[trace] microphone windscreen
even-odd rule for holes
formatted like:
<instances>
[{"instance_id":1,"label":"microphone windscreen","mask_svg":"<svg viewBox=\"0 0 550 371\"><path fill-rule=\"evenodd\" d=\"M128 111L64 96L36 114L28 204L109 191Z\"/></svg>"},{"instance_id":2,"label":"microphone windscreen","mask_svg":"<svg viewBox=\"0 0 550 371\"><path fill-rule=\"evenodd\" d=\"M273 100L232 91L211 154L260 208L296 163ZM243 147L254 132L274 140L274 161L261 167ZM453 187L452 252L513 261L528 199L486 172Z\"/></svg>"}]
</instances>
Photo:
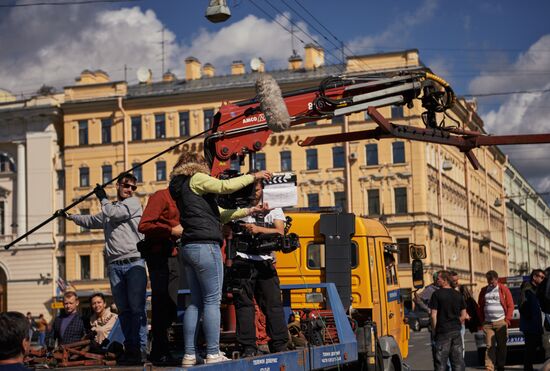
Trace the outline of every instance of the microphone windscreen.
<instances>
[{"instance_id":1,"label":"microphone windscreen","mask_svg":"<svg viewBox=\"0 0 550 371\"><path fill-rule=\"evenodd\" d=\"M265 115L268 127L274 132L280 132L284 131L290 127L290 116L286 105L282 96L281 90L275 79L271 76L263 73L256 82L256 91L261 110Z\"/></svg>"}]
</instances>

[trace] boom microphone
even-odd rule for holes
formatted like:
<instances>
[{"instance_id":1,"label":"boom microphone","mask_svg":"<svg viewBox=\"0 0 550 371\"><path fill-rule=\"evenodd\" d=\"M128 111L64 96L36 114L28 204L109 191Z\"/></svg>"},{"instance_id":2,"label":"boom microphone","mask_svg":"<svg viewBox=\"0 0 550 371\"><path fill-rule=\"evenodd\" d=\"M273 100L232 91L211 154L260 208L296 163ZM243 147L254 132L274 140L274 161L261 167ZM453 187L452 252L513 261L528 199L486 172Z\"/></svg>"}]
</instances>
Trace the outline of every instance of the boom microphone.
<instances>
[{"instance_id":1,"label":"boom microphone","mask_svg":"<svg viewBox=\"0 0 550 371\"><path fill-rule=\"evenodd\" d=\"M290 116L282 95L281 90L275 79L271 76L263 73L256 82L256 91L261 110L265 115L268 128L274 132L282 132L290 127Z\"/></svg>"}]
</instances>

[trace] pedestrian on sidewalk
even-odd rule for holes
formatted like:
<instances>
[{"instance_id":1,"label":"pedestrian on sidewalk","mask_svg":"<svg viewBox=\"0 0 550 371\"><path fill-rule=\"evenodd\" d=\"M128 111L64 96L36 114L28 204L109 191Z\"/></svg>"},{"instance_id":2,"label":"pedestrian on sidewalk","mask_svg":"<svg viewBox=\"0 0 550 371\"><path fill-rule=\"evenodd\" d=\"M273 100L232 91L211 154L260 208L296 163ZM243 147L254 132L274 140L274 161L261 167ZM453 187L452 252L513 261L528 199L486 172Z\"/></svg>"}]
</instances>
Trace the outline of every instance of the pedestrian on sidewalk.
<instances>
[{"instance_id":1,"label":"pedestrian on sidewalk","mask_svg":"<svg viewBox=\"0 0 550 371\"><path fill-rule=\"evenodd\" d=\"M496 368L499 371L504 370L507 352L507 330L512 318L514 309L514 304L512 295L509 289L504 285L498 282L498 272L491 270L486 273L486 277L488 285L482 288L480 292L478 301L479 305L479 315L485 335L486 347L485 362L485 366L488 371L492 371Z\"/></svg>"},{"instance_id":2,"label":"pedestrian on sidewalk","mask_svg":"<svg viewBox=\"0 0 550 371\"><path fill-rule=\"evenodd\" d=\"M45 343L46 333L48 329L48 323L45 319L43 314L41 313L38 318L36 322L37 330L39 334L38 338L39 344L42 347L46 347Z\"/></svg>"},{"instance_id":3,"label":"pedestrian on sidewalk","mask_svg":"<svg viewBox=\"0 0 550 371\"><path fill-rule=\"evenodd\" d=\"M520 318L520 330L524 335L525 341L524 364L524 370L529 371L533 371L533 362L536 357L537 351L542 347L543 321L540 304L537 298L537 290L545 277L544 272L539 269L534 269L531 274L529 282L524 282L521 287L521 293L519 306Z\"/></svg>"},{"instance_id":4,"label":"pedestrian on sidewalk","mask_svg":"<svg viewBox=\"0 0 550 371\"><path fill-rule=\"evenodd\" d=\"M439 289L432 294L430 304L433 336L435 343L435 371L445 371L447 368L447 363L449 360L452 371L461 371L465 370L465 366L463 354L463 344L461 336L461 328L466 316L466 306L461 294L451 287L451 274L447 271L439 271L437 281Z\"/></svg>"}]
</instances>

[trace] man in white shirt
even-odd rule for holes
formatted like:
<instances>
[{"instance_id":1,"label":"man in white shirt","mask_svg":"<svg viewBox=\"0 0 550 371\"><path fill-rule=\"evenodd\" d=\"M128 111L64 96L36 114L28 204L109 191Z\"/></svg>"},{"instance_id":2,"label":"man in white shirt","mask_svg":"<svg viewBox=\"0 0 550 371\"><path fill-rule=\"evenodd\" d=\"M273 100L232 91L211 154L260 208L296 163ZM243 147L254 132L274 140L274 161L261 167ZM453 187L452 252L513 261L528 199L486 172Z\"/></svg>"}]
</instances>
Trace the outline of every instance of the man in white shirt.
<instances>
[{"instance_id":1,"label":"man in white shirt","mask_svg":"<svg viewBox=\"0 0 550 371\"><path fill-rule=\"evenodd\" d=\"M278 275L274 266L274 252L255 251L255 247L251 246L248 250L237 249L236 256L232 263L231 272L232 283L240 289L233 294L237 320L237 340L243 351L243 357L257 356L258 352L256 341L255 313L254 298L266 317L266 325L267 334L271 339L269 345L271 352L278 352L287 350L288 334L281 298L281 294ZM285 216L281 208L275 208L265 216L262 224L258 225L258 217L250 216L240 219L244 222L243 226L251 235L266 234L277 234L284 235ZM256 182L256 188L255 199L252 206L256 206L261 202L263 189L261 182ZM239 237L234 235L234 239Z\"/></svg>"}]
</instances>

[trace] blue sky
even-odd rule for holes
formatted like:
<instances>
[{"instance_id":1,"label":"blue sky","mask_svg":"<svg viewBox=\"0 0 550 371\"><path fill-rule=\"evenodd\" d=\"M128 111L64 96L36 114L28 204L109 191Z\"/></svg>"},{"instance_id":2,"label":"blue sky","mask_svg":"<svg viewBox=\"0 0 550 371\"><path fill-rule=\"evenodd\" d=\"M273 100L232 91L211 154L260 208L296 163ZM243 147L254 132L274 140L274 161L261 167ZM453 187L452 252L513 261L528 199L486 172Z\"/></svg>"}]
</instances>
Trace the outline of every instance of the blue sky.
<instances>
[{"instance_id":1,"label":"blue sky","mask_svg":"<svg viewBox=\"0 0 550 371\"><path fill-rule=\"evenodd\" d=\"M213 63L219 75L228 72L231 61L238 59L248 62L252 57L263 57L269 69L284 68L292 51L292 41L288 30L295 22L296 37L293 47L303 56L303 44L314 40L326 49L326 63L337 63L341 53L334 44L345 43L345 54L367 54L418 48L422 62L451 83L457 93L463 95L550 89L550 1L473 0L455 1L422 0L415 1L234 0L227 0L233 16L224 23L212 24L203 17L209 0L146 0L124 2L53 6L0 7L0 87L16 93L32 93L44 84L60 87L70 85L83 69L103 69L114 79L123 79L126 64L128 81L136 82L135 73L140 66L151 68L155 79L161 79L161 29L165 28L165 67L180 77L184 76L184 59L192 55L204 63ZM485 120L487 131L494 134L533 133L550 132L550 93L477 97L479 112ZM546 160L549 145L503 147L514 163L539 191L550 191L550 161ZM0 5L37 3L38 0L0 0ZM72 0L40 0L48 2L67 2Z\"/></svg>"}]
</instances>

